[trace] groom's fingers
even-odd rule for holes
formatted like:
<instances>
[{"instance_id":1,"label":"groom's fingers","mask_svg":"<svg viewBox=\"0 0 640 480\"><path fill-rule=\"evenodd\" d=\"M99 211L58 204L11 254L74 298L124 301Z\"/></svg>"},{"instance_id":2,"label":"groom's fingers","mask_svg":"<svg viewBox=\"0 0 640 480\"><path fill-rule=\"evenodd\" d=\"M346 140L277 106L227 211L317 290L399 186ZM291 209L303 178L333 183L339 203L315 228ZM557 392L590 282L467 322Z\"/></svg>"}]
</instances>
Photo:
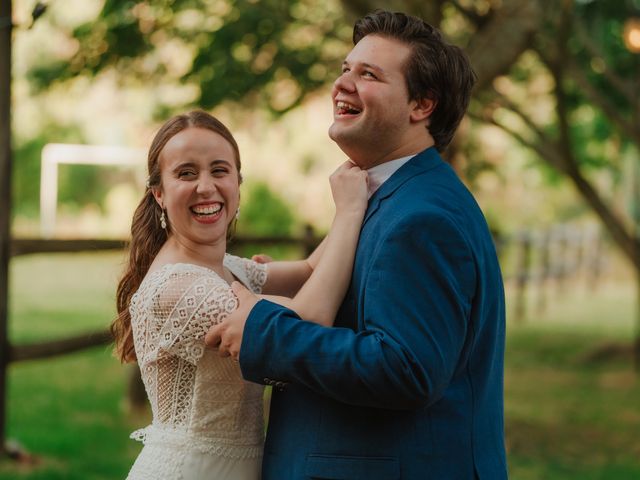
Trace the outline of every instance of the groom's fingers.
<instances>
[{"instance_id":1,"label":"groom's fingers","mask_svg":"<svg viewBox=\"0 0 640 480\"><path fill-rule=\"evenodd\" d=\"M242 304L242 300L247 298L247 295L251 295L251 294L247 288L241 283L237 281L233 281L231 285L231 288L241 304Z\"/></svg>"},{"instance_id":2,"label":"groom's fingers","mask_svg":"<svg viewBox=\"0 0 640 480\"><path fill-rule=\"evenodd\" d=\"M244 325L249 311L258 300L256 296L239 282L235 281L231 285L232 290L238 301L238 308L228 316L220 323L211 327L205 336L205 344L218 349L218 354L223 357L227 357L232 356L236 361L239 357Z\"/></svg>"},{"instance_id":3,"label":"groom's fingers","mask_svg":"<svg viewBox=\"0 0 640 480\"><path fill-rule=\"evenodd\" d=\"M221 342L222 337L222 333L224 326L223 324L218 324L211 327L205 336L205 344L212 347L219 347Z\"/></svg>"},{"instance_id":4,"label":"groom's fingers","mask_svg":"<svg viewBox=\"0 0 640 480\"><path fill-rule=\"evenodd\" d=\"M232 290L236 296L239 302L238 309L230 315L229 319L233 321L237 325L242 325L242 329L249 313L253 307L259 300L259 299L253 292L248 289L241 283L235 280L231 285Z\"/></svg>"},{"instance_id":5,"label":"groom's fingers","mask_svg":"<svg viewBox=\"0 0 640 480\"><path fill-rule=\"evenodd\" d=\"M205 337L205 344L213 347L224 348L221 344L224 333L227 327L226 323L224 321L220 323L212 326L206 334ZM240 282L234 281L231 285L232 290L240 302L242 296L243 298L248 291L243 286Z\"/></svg>"},{"instance_id":6,"label":"groom's fingers","mask_svg":"<svg viewBox=\"0 0 640 480\"><path fill-rule=\"evenodd\" d=\"M230 350L230 346L222 342L222 338L225 332L226 326L223 322L222 324L219 324L212 326L205 336L205 344L218 349L218 355L222 357L228 357L231 355Z\"/></svg>"},{"instance_id":7,"label":"groom's fingers","mask_svg":"<svg viewBox=\"0 0 640 480\"><path fill-rule=\"evenodd\" d=\"M255 254L257 255L253 255L251 259L256 263L265 264L272 262L273 262L273 258L271 256L264 254Z\"/></svg>"}]
</instances>

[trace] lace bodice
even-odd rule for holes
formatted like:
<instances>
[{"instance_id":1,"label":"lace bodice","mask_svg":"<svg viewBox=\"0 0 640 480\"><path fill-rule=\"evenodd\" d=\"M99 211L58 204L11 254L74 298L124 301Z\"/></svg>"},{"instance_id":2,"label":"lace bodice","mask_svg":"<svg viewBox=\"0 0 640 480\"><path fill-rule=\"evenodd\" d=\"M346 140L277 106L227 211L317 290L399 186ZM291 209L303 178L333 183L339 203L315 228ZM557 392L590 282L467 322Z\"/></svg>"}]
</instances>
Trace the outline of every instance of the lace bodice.
<instances>
[{"instance_id":1,"label":"lace bodice","mask_svg":"<svg viewBox=\"0 0 640 480\"><path fill-rule=\"evenodd\" d=\"M130 310L136 354L153 413L153 425L133 433L132 437L147 443L182 445L235 458L258 456L261 452L263 432L262 401L262 386L243 381L238 363L230 358L219 357L213 349L204 346L204 337L211 325L221 322L228 314L237 308L237 300L227 283L211 269L191 264L170 264L148 274L131 300ZM223 263L242 283L258 294L266 279L266 266L227 254Z\"/></svg>"}]
</instances>

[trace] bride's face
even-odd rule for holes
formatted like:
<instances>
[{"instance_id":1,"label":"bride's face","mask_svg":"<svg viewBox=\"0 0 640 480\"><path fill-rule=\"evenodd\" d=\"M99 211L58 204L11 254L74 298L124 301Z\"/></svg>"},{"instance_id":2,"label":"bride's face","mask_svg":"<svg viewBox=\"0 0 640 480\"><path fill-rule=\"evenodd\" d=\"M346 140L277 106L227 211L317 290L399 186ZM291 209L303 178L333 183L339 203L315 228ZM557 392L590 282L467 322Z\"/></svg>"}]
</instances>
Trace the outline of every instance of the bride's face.
<instances>
[{"instance_id":1,"label":"bride's face","mask_svg":"<svg viewBox=\"0 0 640 480\"><path fill-rule=\"evenodd\" d=\"M203 244L210 245L226 241L228 226L235 217L239 204L239 177L234 150L230 143L217 133L204 128L191 127L182 131L171 138L164 147L159 157L161 176L161 186L153 192L156 200L165 211L171 234L191 244Z\"/></svg>"}]
</instances>

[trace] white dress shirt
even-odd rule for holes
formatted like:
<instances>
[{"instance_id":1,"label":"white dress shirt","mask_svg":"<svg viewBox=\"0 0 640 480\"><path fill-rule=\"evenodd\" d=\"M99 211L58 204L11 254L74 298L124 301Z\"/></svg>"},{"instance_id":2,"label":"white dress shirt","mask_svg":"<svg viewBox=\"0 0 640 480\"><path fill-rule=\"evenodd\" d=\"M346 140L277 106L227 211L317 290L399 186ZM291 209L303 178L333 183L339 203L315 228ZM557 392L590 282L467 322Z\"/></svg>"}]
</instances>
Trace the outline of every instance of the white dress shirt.
<instances>
[{"instance_id":1,"label":"white dress shirt","mask_svg":"<svg viewBox=\"0 0 640 480\"><path fill-rule=\"evenodd\" d=\"M379 189L382 184L386 181L403 165L417 154L413 154L408 156L382 163L367 170L368 176L368 184L369 198Z\"/></svg>"}]
</instances>

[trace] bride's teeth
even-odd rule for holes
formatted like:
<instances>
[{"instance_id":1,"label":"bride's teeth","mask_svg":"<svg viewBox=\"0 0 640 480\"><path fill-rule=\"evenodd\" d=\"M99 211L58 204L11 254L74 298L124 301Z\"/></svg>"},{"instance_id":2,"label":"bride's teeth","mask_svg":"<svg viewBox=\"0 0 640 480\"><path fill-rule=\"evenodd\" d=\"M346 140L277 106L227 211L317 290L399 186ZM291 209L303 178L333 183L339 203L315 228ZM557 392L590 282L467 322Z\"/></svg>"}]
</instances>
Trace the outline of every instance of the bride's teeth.
<instances>
[{"instance_id":1,"label":"bride's teeth","mask_svg":"<svg viewBox=\"0 0 640 480\"><path fill-rule=\"evenodd\" d=\"M203 215L208 214L212 214L217 213L222 209L222 205L220 204L215 204L217 205L201 207L203 206L201 206L193 207L193 211L197 214Z\"/></svg>"}]
</instances>

